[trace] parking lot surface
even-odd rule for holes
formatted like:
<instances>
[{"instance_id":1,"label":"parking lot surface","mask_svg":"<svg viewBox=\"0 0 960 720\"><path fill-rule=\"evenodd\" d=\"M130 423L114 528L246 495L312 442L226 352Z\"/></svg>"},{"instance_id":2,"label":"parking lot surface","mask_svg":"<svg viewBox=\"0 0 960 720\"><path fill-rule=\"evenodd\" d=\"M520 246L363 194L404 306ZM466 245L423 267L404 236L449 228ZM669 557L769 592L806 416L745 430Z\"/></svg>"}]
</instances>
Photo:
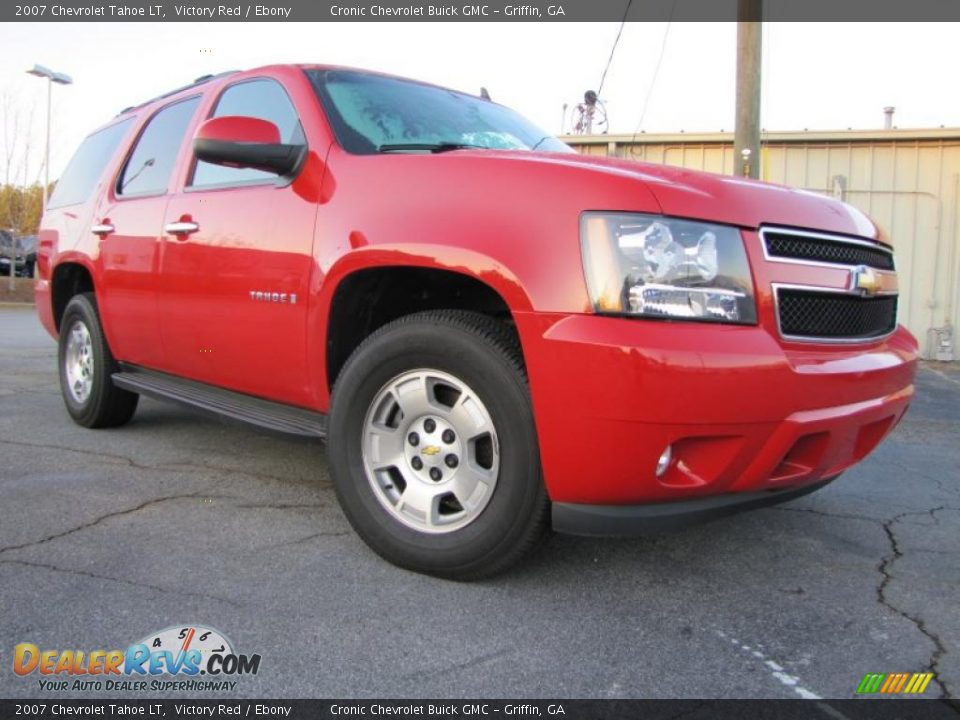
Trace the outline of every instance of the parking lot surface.
<instances>
[{"instance_id":1,"label":"parking lot surface","mask_svg":"<svg viewBox=\"0 0 960 720\"><path fill-rule=\"evenodd\" d=\"M940 367L921 370L916 401L903 424L871 457L826 489L784 506L749 513L654 539L601 541L558 536L508 575L473 584L452 583L402 571L380 560L352 533L334 498L322 444L269 434L145 398L129 426L109 431L87 431L69 421L58 391L55 345L28 310L0 308L0 697L56 697L39 690L36 674L21 678L12 672L13 648L24 641L49 649L120 649L166 626L198 624L219 629L240 652L263 656L258 674L239 677L232 695L246 697L565 697L608 698L851 697L866 672L935 672L926 697L957 696L960 680L960 375ZM99 693L66 691L57 697L96 697Z\"/></svg>"}]
</instances>

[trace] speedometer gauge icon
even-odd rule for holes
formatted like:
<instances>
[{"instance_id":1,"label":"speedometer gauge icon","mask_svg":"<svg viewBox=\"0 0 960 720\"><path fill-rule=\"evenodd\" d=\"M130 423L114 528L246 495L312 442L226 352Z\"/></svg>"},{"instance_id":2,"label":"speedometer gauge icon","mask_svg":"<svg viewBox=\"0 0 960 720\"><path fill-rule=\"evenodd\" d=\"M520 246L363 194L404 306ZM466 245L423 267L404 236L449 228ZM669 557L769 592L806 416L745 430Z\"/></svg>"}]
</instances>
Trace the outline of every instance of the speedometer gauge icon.
<instances>
[{"instance_id":1,"label":"speedometer gauge icon","mask_svg":"<svg viewBox=\"0 0 960 720\"><path fill-rule=\"evenodd\" d=\"M150 634L138 642L144 645L152 652L169 651L175 658L189 651L199 651L201 655L201 660L197 665L205 668L210 657L215 654L225 656L234 654L232 643L218 630L202 625L182 625L169 627L156 633Z\"/></svg>"}]
</instances>

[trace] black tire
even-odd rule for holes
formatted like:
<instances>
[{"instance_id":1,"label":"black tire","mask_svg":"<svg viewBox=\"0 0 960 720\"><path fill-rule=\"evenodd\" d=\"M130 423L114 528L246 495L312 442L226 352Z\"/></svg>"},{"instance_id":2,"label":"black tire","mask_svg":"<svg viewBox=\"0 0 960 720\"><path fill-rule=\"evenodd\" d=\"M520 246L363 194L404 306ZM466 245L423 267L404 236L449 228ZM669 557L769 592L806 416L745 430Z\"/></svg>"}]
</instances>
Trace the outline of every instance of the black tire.
<instances>
[{"instance_id":1,"label":"black tire","mask_svg":"<svg viewBox=\"0 0 960 720\"><path fill-rule=\"evenodd\" d=\"M335 487L341 506L353 528L373 550L393 564L419 572L460 581L492 576L514 564L542 538L548 525L549 505L542 478L536 430L522 357L516 338L503 323L477 313L447 310L416 313L388 324L368 337L347 361L335 384L329 420L328 455ZM388 382L404 373L421 368L444 372L465 382L486 406L499 438L499 474L487 505L467 526L442 534L430 534L407 526L388 511L378 499L364 468L362 435L369 405Z\"/></svg>"},{"instance_id":2,"label":"black tire","mask_svg":"<svg viewBox=\"0 0 960 720\"><path fill-rule=\"evenodd\" d=\"M76 423L87 428L99 428L116 427L127 423L134 414L140 395L116 387L110 378L119 368L106 341L101 325L94 295L90 293L75 295L69 302L64 312L60 326L58 359L61 389L66 409ZM92 380L88 391L78 398L70 388L67 366L71 333L81 325L89 333L92 370L88 375Z\"/></svg>"}]
</instances>

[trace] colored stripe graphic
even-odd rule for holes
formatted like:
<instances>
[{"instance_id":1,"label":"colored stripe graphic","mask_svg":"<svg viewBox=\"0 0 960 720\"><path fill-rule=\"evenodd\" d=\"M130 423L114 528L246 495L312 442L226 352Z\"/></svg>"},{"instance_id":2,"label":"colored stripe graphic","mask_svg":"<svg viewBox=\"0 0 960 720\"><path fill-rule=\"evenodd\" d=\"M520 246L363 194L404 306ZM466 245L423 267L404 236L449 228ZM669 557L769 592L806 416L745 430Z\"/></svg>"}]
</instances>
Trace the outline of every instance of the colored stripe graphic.
<instances>
[{"instance_id":1,"label":"colored stripe graphic","mask_svg":"<svg viewBox=\"0 0 960 720\"><path fill-rule=\"evenodd\" d=\"M919 675L921 679L915 687L914 686L913 693L915 694L919 694L925 691L933 676L933 673L922 673L917 675Z\"/></svg>"},{"instance_id":2,"label":"colored stripe graphic","mask_svg":"<svg viewBox=\"0 0 960 720\"><path fill-rule=\"evenodd\" d=\"M894 687L891 691L893 693L900 693L903 687L909 678L909 674L903 672L898 679L898 681Z\"/></svg>"},{"instance_id":3,"label":"colored stripe graphic","mask_svg":"<svg viewBox=\"0 0 960 720\"><path fill-rule=\"evenodd\" d=\"M900 677L900 673L893 673L888 675L885 681L880 689L880 693L883 694L890 692L892 688Z\"/></svg>"},{"instance_id":4,"label":"colored stripe graphic","mask_svg":"<svg viewBox=\"0 0 960 720\"><path fill-rule=\"evenodd\" d=\"M866 673L856 690L856 694L872 694L876 693L887 694L923 694L933 677L933 673L893 673L889 674L877 673Z\"/></svg>"},{"instance_id":5,"label":"colored stripe graphic","mask_svg":"<svg viewBox=\"0 0 960 720\"><path fill-rule=\"evenodd\" d=\"M869 694L876 693L879 689L885 675L877 673L867 673L864 677L856 691L859 694Z\"/></svg>"}]
</instances>

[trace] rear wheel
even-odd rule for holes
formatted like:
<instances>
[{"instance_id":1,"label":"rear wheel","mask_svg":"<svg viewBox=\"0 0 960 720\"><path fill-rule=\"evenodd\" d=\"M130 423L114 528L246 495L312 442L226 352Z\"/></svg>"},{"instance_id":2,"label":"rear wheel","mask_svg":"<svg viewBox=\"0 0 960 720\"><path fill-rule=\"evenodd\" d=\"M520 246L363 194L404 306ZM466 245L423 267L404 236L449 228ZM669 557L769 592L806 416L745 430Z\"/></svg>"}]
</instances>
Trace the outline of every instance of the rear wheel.
<instances>
[{"instance_id":1,"label":"rear wheel","mask_svg":"<svg viewBox=\"0 0 960 720\"><path fill-rule=\"evenodd\" d=\"M114 387L111 375L119 369L108 347L100 322L93 293L75 295L69 302L61 319L58 352L62 396L68 412L79 425L91 428L115 427L127 423L136 411L139 395Z\"/></svg>"},{"instance_id":2,"label":"rear wheel","mask_svg":"<svg viewBox=\"0 0 960 720\"><path fill-rule=\"evenodd\" d=\"M352 354L337 381L330 413L329 455L337 493L349 521L365 541L383 557L403 567L443 577L469 579L492 575L517 561L544 534L548 504L541 477L537 439L522 360L515 339L501 323L480 314L457 311L433 311L405 317L377 331Z\"/></svg>"}]
</instances>

